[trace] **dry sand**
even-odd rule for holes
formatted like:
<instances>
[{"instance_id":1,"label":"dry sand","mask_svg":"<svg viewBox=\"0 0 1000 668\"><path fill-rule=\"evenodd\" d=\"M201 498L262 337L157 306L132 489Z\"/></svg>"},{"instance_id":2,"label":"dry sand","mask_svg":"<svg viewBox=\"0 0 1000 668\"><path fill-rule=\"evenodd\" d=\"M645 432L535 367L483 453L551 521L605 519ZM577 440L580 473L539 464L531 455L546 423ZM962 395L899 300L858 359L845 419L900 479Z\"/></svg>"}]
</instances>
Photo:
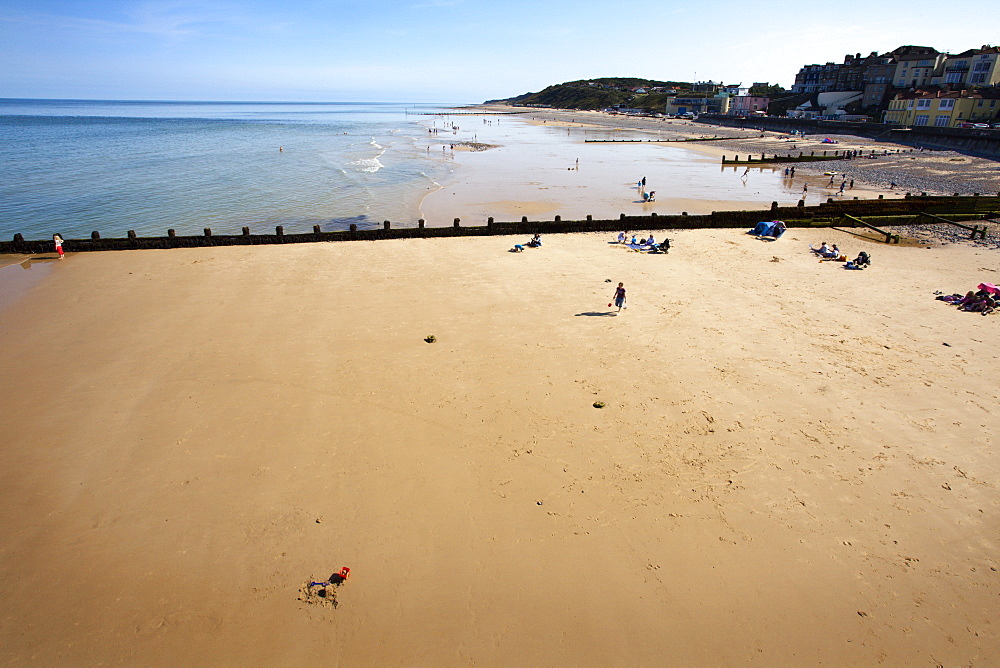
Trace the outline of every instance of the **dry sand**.
<instances>
[{"instance_id":1,"label":"dry sand","mask_svg":"<svg viewBox=\"0 0 1000 668\"><path fill-rule=\"evenodd\" d=\"M845 232L792 230L772 244L730 230L675 231L670 255L643 255L607 243L611 234L550 235L543 248L508 254L511 238L467 238L72 254L0 311L0 368L4 413L0 462L0 662L5 664L266 665L987 665L996 663L1000 532L997 369L999 317L962 313L934 299L933 291L964 291L984 280L1000 281L1000 254L959 244L928 248L869 244ZM873 253L874 267L861 273L815 260L805 245L825 241ZM299 601L299 589L347 565L353 570L334 607ZM626 283L630 308L616 316L606 307L618 280Z\"/></svg>"}]
</instances>

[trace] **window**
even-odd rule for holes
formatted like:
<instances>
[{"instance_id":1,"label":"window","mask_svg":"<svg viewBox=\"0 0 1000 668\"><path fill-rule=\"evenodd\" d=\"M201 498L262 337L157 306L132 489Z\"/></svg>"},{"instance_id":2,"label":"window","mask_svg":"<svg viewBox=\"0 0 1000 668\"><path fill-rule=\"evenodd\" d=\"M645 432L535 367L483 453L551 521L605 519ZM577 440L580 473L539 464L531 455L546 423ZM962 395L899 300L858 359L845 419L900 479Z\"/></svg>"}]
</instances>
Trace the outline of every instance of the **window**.
<instances>
[{"instance_id":1,"label":"window","mask_svg":"<svg viewBox=\"0 0 1000 668\"><path fill-rule=\"evenodd\" d=\"M959 72L951 72L946 74L945 83L962 83L962 74Z\"/></svg>"},{"instance_id":2,"label":"window","mask_svg":"<svg viewBox=\"0 0 1000 668\"><path fill-rule=\"evenodd\" d=\"M940 115L935 118L934 126L939 127L947 127L949 123L950 117L945 115Z\"/></svg>"},{"instance_id":3,"label":"window","mask_svg":"<svg viewBox=\"0 0 1000 668\"><path fill-rule=\"evenodd\" d=\"M923 115L916 115L914 125L917 126L925 126L928 124L929 116L925 114Z\"/></svg>"},{"instance_id":4,"label":"window","mask_svg":"<svg viewBox=\"0 0 1000 668\"><path fill-rule=\"evenodd\" d=\"M970 83L985 83L986 79L986 73L973 73L970 79Z\"/></svg>"},{"instance_id":5,"label":"window","mask_svg":"<svg viewBox=\"0 0 1000 668\"><path fill-rule=\"evenodd\" d=\"M911 110L914 108L914 99L913 101L912 99L907 101L906 109Z\"/></svg>"},{"instance_id":6,"label":"window","mask_svg":"<svg viewBox=\"0 0 1000 668\"><path fill-rule=\"evenodd\" d=\"M973 70L975 72L987 72L990 68L990 62L979 62L974 65Z\"/></svg>"},{"instance_id":7,"label":"window","mask_svg":"<svg viewBox=\"0 0 1000 668\"><path fill-rule=\"evenodd\" d=\"M955 104L955 99L941 99L938 106L939 110L953 109Z\"/></svg>"},{"instance_id":8,"label":"window","mask_svg":"<svg viewBox=\"0 0 1000 668\"><path fill-rule=\"evenodd\" d=\"M931 105L931 99L921 99L917 101L916 109L930 109Z\"/></svg>"}]
</instances>

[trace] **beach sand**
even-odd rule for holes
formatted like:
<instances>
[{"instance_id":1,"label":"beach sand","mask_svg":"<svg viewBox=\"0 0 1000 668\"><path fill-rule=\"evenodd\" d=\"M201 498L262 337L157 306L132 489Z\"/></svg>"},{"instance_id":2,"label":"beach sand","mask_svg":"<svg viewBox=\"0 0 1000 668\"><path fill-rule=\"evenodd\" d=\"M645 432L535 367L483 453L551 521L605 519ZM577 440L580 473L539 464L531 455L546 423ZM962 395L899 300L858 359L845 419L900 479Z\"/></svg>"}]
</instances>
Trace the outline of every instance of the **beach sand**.
<instances>
[{"instance_id":1,"label":"beach sand","mask_svg":"<svg viewBox=\"0 0 1000 668\"><path fill-rule=\"evenodd\" d=\"M0 311L0 367L4 412L0 453L0 662L6 664L343 665L986 665L996 662L1000 512L997 315L964 314L934 299L934 291L961 292L1000 277L1000 254L962 244L926 247L875 245L845 231L792 229L777 243L761 242L736 230L673 231L670 255L641 255L609 243L612 234L548 235L542 248L510 254L511 237L486 237L70 254ZM818 261L806 248L822 241L872 253L874 266L860 273ZM350 566L335 607L300 600L300 587ZM619 315L606 307L619 280L627 287L629 308Z\"/></svg>"}]
</instances>

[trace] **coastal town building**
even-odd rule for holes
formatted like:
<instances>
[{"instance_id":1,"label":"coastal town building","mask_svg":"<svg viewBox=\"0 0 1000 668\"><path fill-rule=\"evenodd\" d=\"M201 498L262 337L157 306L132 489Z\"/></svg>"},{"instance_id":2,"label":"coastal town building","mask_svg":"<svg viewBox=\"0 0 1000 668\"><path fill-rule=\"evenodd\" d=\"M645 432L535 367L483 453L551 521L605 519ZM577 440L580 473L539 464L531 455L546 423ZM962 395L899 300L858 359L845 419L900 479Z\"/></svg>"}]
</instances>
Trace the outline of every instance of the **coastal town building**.
<instances>
[{"instance_id":1,"label":"coastal town building","mask_svg":"<svg viewBox=\"0 0 1000 668\"><path fill-rule=\"evenodd\" d=\"M882 116L886 122L939 125L952 127L970 121L973 114L978 121L989 117L990 93L982 93L975 99L975 89L1000 86L1000 47L987 45L952 55L929 46L905 45L886 53L848 54L842 63L809 64L803 66L796 75L792 93L813 95L832 92L855 92L860 95L831 113L814 100L810 105L801 104L788 111L789 115L826 118L861 115ZM911 100L922 105L932 104L932 113L915 113L931 111L929 107L907 108ZM946 95L957 90L970 92L959 95ZM942 99L943 110L932 99ZM979 108L979 100L983 100L983 107Z\"/></svg>"},{"instance_id":2,"label":"coastal town building","mask_svg":"<svg viewBox=\"0 0 1000 668\"><path fill-rule=\"evenodd\" d=\"M893 76L893 84L899 88L915 88L930 85L935 74L940 71L940 67L946 56L931 47L915 46L909 45L897 48L889 54L895 59L895 70Z\"/></svg>"},{"instance_id":3,"label":"coastal town building","mask_svg":"<svg viewBox=\"0 0 1000 668\"><path fill-rule=\"evenodd\" d=\"M770 97L754 96L744 94L732 97L730 102L729 115L744 117L749 117L754 115L766 113L770 101Z\"/></svg>"},{"instance_id":4,"label":"coastal town building","mask_svg":"<svg viewBox=\"0 0 1000 668\"><path fill-rule=\"evenodd\" d=\"M968 90L950 91L919 91L899 93L890 102L884 118L884 122L908 126L959 127L972 124L988 124L1000 120L1000 90L994 89L972 91Z\"/></svg>"},{"instance_id":5,"label":"coastal town building","mask_svg":"<svg viewBox=\"0 0 1000 668\"><path fill-rule=\"evenodd\" d=\"M665 107L665 114L670 115L699 114L705 113L728 114L730 107L731 97L724 93L714 95L700 95L692 94L681 96L669 97Z\"/></svg>"},{"instance_id":6,"label":"coastal town building","mask_svg":"<svg viewBox=\"0 0 1000 668\"><path fill-rule=\"evenodd\" d=\"M895 73L896 63L895 57L891 53L876 56L869 65L866 71L861 104L862 108L874 110L884 107L893 87L893 77Z\"/></svg>"},{"instance_id":7,"label":"coastal town building","mask_svg":"<svg viewBox=\"0 0 1000 668\"><path fill-rule=\"evenodd\" d=\"M953 86L990 86L1000 84L1000 66L998 62L1000 58L1000 47L985 45L978 49L973 49L954 55L949 55L944 59L943 68L943 74L936 83Z\"/></svg>"}]
</instances>

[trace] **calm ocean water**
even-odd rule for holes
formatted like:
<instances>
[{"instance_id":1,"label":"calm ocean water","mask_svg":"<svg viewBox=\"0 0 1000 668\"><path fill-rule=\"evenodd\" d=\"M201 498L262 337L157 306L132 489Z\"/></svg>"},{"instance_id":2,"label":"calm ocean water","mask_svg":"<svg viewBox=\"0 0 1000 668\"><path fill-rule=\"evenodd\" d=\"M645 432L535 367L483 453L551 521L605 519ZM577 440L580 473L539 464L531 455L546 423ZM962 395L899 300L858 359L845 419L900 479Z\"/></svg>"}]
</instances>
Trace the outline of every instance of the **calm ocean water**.
<instances>
[{"instance_id":1,"label":"calm ocean water","mask_svg":"<svg viewBox=\"0 0 1000 668\"><path fill-rule=\"evenodd\" d=\"M57 231L67 238L88 237L93 229L108 237L124 237L129 229L142 236L161 236L171 227L179 234L200 234L207 226L217 234L236 233L246 224L255 232L268 232L283 224L288 232L307 232L317 223L325 230L343 229L353 222L361 228L380 226L383 220L415 225L419 202L452 168L437 150L428 152L428 127L440 107L423 105L339 103L224 103L27 100L0 99L0 238L9 239L19 231L27 239L47 238Z\"/></svg>"}]
</instances>

